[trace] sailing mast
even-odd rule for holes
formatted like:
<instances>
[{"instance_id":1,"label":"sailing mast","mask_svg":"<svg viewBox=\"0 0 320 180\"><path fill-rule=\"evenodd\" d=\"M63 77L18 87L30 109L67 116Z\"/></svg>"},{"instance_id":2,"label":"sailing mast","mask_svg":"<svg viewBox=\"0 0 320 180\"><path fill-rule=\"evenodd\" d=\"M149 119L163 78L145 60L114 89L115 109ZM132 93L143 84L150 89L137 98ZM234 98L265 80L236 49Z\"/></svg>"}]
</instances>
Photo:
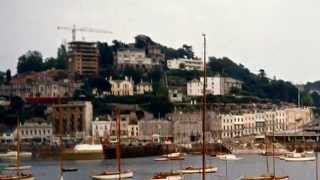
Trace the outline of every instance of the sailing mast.
<instances>
[{"instance_id":1,"label":"sailing mast","mask_svg":"<svg viewBox=\"0 0 320 180\"><path fill-rule=\"evenodd\" d=\"M205 167L206 169L206 160L205 153L206 144L205 146L206 141L205 134L206 114L206 83L207 79L206 68L206 34L202 34L204 42L204 55L203 60L204 58L203 67L204 65L203 74L204 79L203 86L203 101L202 122L202 180L204 180L206 179L205 175L206 177Z\"/></svg>"},{"instance_id":2,"label":"sailing mast","mask_svg":"<svg viewBox=\"0 0 320 180\"><path fill-rule=\"evenodd\" d=\"M60 148L60 158L59 156L60 160L59 158L60 162L60 180L63 180L63 174L64 174L63 170L64 166L63 159L63 122L62 111L61 113L62 109L60 109L59 114L59 129L60 133L59 131L60 136L59 134Z\"/></svg>"},{"instance_id":3,"label":"sailing mast","mask_svg":"<svg viewBox=\"0 0 320 180\"><path fill-rule=\"evenodd\" d=\"M20 144L20 125L19 114L17 117L17 153L16 162L17 172L17 176L20 177L20 165L21 167L20 152L21 149Z\"/></svg>"},{"instance_id":4,"label":"sailing mast","mask_svg":"<svg viewBox=\"0 0 320 180\"><path fill-rule=\"evenodd\" d=\"M114 110L116 111L116 120L117 134L117 138L118 140L116 149L117 163L119 175L119 180L121 180L121 160L120 158L121 154L120 150L121 142L121 134L120 119L120 114L119 109Z\"/></svg>"}]
</instances>

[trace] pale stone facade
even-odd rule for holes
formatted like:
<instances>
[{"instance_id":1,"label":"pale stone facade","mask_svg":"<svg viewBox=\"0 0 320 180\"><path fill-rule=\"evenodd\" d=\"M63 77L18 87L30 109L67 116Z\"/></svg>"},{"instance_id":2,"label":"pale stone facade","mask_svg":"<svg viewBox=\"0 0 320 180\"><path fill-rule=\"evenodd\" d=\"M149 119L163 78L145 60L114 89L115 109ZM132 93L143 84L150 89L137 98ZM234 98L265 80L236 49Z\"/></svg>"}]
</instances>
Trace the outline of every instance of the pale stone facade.
<instances>
[{"instance_id":1,"label":"pale stone facade","mask_svg":"<svg viewBox=\"0 0 320 180\"><path fill-rule=\"evenodd\" d=\"M26 122L20 126L20 136L22 141L26 141L29 142L33 141L44 142L52 142L53 139L52 138L53 132L52 125L51 123L41 122L43 123L33 122Z\"/></svg>"},{"instance_id":2,"label":"pale stone facade","mask_svg":"<svg viewBox=\"0 0 320 180\"><path fill-rule=\"evenodd\" d=\"M243 113L217 114L211 117L210 122L210 127L212 134L214 138L229 138L245 136L258 135L262 135L265 133L270 133L274 130L275 132L288 131L292 131L302 126L302 122L305 124L311 121L312 113L310 109L302 108L283 108L285 109L280 109L264 111L256 111Z\"/></svg>"},{"instance_id":3,"label":"pale stone facade","mask_svg":"<svg viewBox=\"0 0 320 180\"><path fill-rule=\"evenodd\" d=\"M134 95L134 83L132 79L127 77L126 76L124 80L113 80L111 76L109 79L109 83L111 84L111 95L118 96L130 96Z\"/></svg>"},{"instance_id":4,"label":"pale stone facade","mask_svg":"<svg viewBox=\"0 0 320 180\"><path fill-rule=\"evenodd\" d=\"M214 77L207 77L207 81L206 92L207 94L218 95L224 95L229 94L232 88L236 88L241 89L242 87L242 82L229 77L226 77L216 76ZM204 79L205 78L201 77L200 80L195 79L187 83L187 95L190 96L202 96L203 94L203 87Z\"/></svg>"},{"instance_id":5,"label":"pale stone facade","mask_svg":"<svg viewBox=\"0 0 320 180\"><path fill-rule=\"evenodd\" d=\"M202 71L203 69L203 61L200 59L188 59L180 58L178 59L172 59L167 61L167 65L168 69L172 69L187 70L195 70Z\"/></svg>"},{"instance_id":6,"label":"pale stone facade","mask_svg":"<svg viewBox=\"0 0 320 180\"><path fill-rule=\"evenodd\" d=\"M159 62L158 61L148 57L146 57L146 53L145 50L141 49L128 48L128 49L121 50L117 52L116 57L116 63L118 68L131 67L139 69L150 69L156 66L159 66Z\"/></svg>"}]
</instances>

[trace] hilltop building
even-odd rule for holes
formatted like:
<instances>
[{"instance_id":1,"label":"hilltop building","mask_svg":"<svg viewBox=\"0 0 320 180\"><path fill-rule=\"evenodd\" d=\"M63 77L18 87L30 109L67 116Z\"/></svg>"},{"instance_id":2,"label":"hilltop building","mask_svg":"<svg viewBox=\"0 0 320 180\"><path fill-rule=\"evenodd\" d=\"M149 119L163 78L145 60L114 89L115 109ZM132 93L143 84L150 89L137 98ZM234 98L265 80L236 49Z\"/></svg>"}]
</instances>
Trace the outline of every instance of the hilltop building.
<instances>
[{"instance_id":1,"label":"hilltop building","mask_svg":"<svg viewBox=\"0 0 320 180\"><path fill-rule=\"evenodd\" d=\"M153 91L152 84L150 83L141 81L141 82L137 84L136 85L132 79L126 76L125 77L123 80L113 80L111 76L109 79L110 80L108 80L111 86L111 95L118 96L125 96L142 95L146 93L149 93Z\"/></svg>"},{"instance_id":2,"label":"hilltop building","mask_svg":"<svg viewBox=\"0 0 320 180\"><path fill-rule=\"evenodd\" d=\"M191 70L195 70L202 71L203 69L203 64L204 64L202 60L200 59L190 59L181 58L177 59L173 59L167 60L167 68L170 69L185 70L189 71Z\"/></svg>"},{"instance_id":3,"label":"hilltop building","mask_svg":"<svg viewBox=\"0 0 320 180\"><path fill-rule=\"evenodd\" d=\"M238 80L229 77L215 76L213 77L207 77L207 86L206 88L207 94L216 95L226 95L230 93L233 87L234 88L241 89L242 87L242 82ZM202 96L203 94L203 85L204 79L205 78L201 77L200 80L194 79L191 81L187 83L187 95L190 96Z\"/></svg>"},{"instance_id":4,"label":"hilltop building","mask_svg":"<svg viewBox=\"0 0 320 180\"><path fill-rule=\"evenodd\" d=\"M95 42L75 41L71 42L70 42L68 47L69 63L68 65L69 73L74 76L75 75L98 75L99 65L98 59L99 55L97 45Z\"/></svg>"},{"instance_id":5,"label":"hilltop building","mask_svg":"<svg viewBox=\"0 0 320 180\"><path fill-rule=\"evenodd\" d=\"M146 53L144 49L129 48L127 49L119 50L116 55L116 64L118 69L121 69L127 67L131 67L136 69L149 70L159 66L159 62L158 61L153 59L146 56Z\"/></svg>"},{"instance_id":6,"label":"hilltop building","mask_svg":"<svg viewBox=\"0 0 320 180\"><path fill-rule=\"evenodd\" d=\"M0 95L5 96L18 96L22 98L35 97L57 98L60 97L68 97L72 96L75 90L80 87L80 85L71 80L67 79L67 75L64 71L60 70L49 70L41 72L35 72L23 75L19 75L11 80L9 85L0 85Z\"/></svg>"}]
</instances>

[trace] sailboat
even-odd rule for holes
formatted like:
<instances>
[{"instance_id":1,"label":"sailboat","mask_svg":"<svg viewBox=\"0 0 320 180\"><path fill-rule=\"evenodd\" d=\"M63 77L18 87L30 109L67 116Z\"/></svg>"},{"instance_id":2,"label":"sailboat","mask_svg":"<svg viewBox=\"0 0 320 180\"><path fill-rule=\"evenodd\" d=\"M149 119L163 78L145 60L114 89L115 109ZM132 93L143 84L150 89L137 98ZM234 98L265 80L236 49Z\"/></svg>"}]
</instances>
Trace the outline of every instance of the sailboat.
<instances>
[{"instance_id":1,"label":"sailboat","mask_svg":"<svg viewBox=\"0 0 320 180\"><path fill-rule=\"evenodd\" d=\"M122 179L133 178L134 174L133 172L129 170L123 171L121 168L121 150L120 152L121 144L121 131L120 114L119 109L116 109L115 112L116 116L117 132L117 160L118 170L114 171L104 171L96 175L92 175L91 178L94 180L100 180L117 179Z\"/></svg>"},{"instance_id":2,"label":"sailboat","mask_svg":"<svg viewBox=\"0 0 320 180\"><path fill-rule=\"evenodd\" d=\"M20 149L21 151L20 142L20 124L19 117L17 117L17 147L16 162L16 166L10 166L5 168L4 170L9 171L14 171L17 173L14 175L0 175L0 180L34 180L32 173L26 173L21 171L31 170L31 166L21 166L20 155Z\"/></svg>"},{"instance_id":3,"label":"sailboat","mask_svg":"<svg viewBox=\"0 0 320 180\"><path fill-rule=\"evenodd\" d=\"M302 152L297 152L296 149L292 152L290 152L284 155L279 157L282 160L294 162L295 161L314 161L316 160L315 153L312 151L305 151L305 140L304 142L304 151ZM295 126L295 133L297 133L297 129ZM294 147L295 149L295 145L296 141L294 141ZM296 120L295 124L296 122L300 120ZM302 129L302 133L304 133L303 131ZM304 135L303 136L304 138Z\"/></svg>"},{"instance_id":4,"label":"sailboat","mask_svg":"<svg viewBox=\"0 0 320 180\"><path fill-rule=\"evenodd\" d=\"M274 138L274 116L272 122L273 123L273 127L272 134L273 137L272 142L272 148L273 166L273 174L269 174L268 156L266 156L267 174L262 175L258 176L244 176L239 178L239 180L289 180L289 176L276 176L275 173L275 158L274 151L275 153ZM266 138L267 138L265 135L265 139L266 151L267 153L267 147ZM267 129L266 126L265 124L265 129Z\"/></svg>"},{"instance_id":5,"label":"sailboat","mask_svg":"<svg viewBox=\"0 0 320 180\"><path fill-rule=\"evenodd\" d=\"M205 160L206 152L206 142L205 135L206 115L206 83L207 79L206 72L206 39L205 34L203 34L204 40L204 65L203 76L204 78L203 89L202 116L202 160L202 167L194 167L190 166L178 171L179 172L185 174L189 174L202 173L203 178L205 178L205 175L208 173L214 173L218 171L218 168L214 166L206 166L206 158Z\"/></svg>"}]
</instances>

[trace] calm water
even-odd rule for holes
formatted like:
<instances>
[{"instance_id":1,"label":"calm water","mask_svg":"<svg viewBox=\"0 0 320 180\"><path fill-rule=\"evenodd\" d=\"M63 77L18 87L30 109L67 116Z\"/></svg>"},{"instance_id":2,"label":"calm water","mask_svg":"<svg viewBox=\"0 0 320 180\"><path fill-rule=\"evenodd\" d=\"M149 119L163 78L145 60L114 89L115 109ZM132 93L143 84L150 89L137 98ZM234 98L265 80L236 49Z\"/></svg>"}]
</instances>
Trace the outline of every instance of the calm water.
<instances>
[{"instance_id":1,"label":"calm water","mask_svg":"<svg viewBox=\"0 0 320 180\"><path fill-rule=\"evenodd\" d=\"M197 166L201 166L201 156L187 156L185 161L177 162L153 162L154 157L130 159L123 159L123 168L133 170L135 174L134 180L147 180L151 178L154 173L161 171L167 171L181 168L189 165ZM265 157L254 155L242 155L243 159L236 161L228 161L228 180L233 180L242 175L258 175L264 173L266 169ZM101 160L97 161L65 161L65 167L76 167L80 171L76 172L65 173L64 180L90 180L89 175L95 172L99 172L100 170L116 168L116 162L113 160ZM289 175L290 180L315 180L315 161L305 162L285 162L280 160L276 160L276 175ZM58 180L59 171L58 170L59 161L25 161L24 164L33 165L33 172L37 180ZM215 180L226 180L225 174L226 166L225 161L219 160L209 157L207 163L218 167L219 168L217 173L208 175L206 179ZM201 176L197 175L193 175L191 176L185 176L185 180L194 180L201 179ZM269 158L270 169L272 172L272 158ZM5 164L6 162L1 161L0 164Z\"/></svg>"}]
</instances>

